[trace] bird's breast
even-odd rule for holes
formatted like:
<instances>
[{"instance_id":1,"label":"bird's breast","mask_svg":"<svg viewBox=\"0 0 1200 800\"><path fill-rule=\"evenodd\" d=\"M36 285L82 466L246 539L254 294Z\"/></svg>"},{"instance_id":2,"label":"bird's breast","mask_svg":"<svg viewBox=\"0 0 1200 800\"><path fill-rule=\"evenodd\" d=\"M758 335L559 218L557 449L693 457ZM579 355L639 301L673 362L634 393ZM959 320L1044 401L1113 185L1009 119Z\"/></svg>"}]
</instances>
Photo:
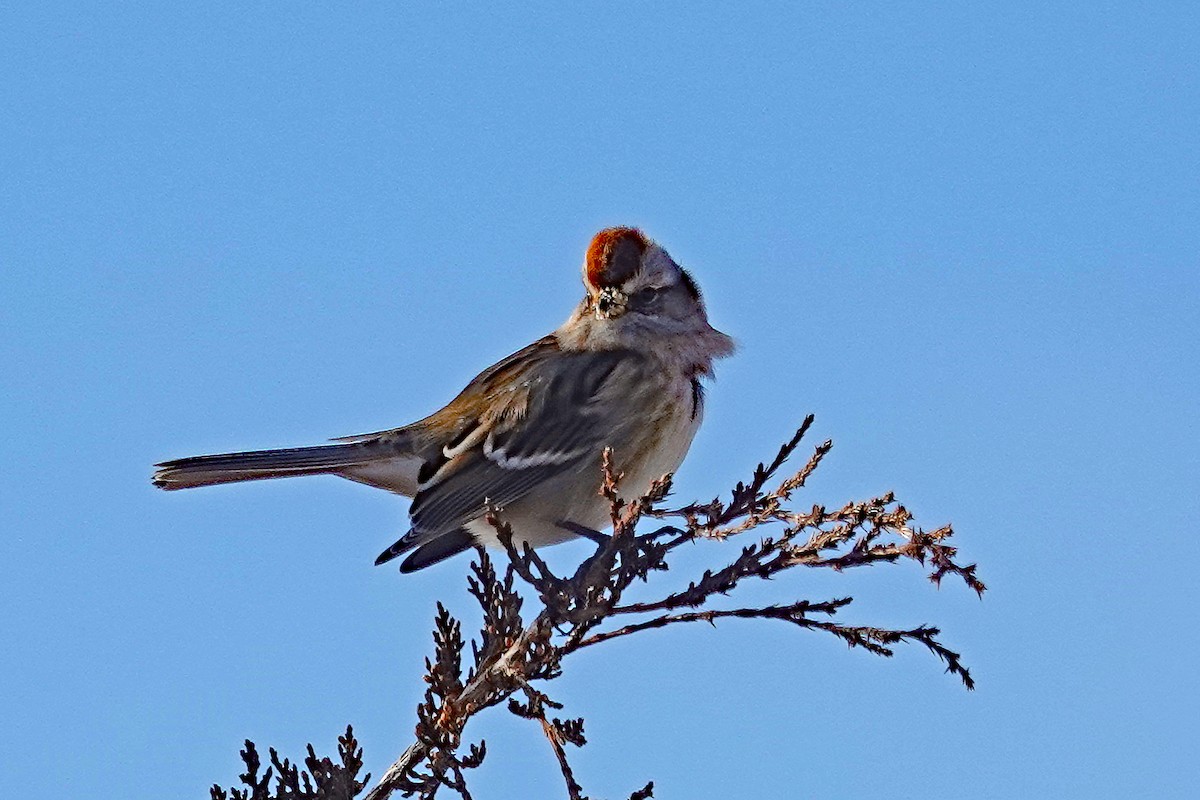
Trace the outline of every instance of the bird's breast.
<instances>
[{"instance_id":1,"label":"bird's breast","mask_svg":"<svg viewBox=\"0 0 1200 800\"><path fill-rule=\"evenodd\" d=\"M616 466L625 473L618 488L621 496L629 500L643 495L654 481L676 471L684 459L702 420L703 412L703 399L690 378L681 377L666 382L658 396L659 400L650 411L639 436L629 443L629 452L624 454L616 447L614 453Z\"/></svg>"}]
</instances>

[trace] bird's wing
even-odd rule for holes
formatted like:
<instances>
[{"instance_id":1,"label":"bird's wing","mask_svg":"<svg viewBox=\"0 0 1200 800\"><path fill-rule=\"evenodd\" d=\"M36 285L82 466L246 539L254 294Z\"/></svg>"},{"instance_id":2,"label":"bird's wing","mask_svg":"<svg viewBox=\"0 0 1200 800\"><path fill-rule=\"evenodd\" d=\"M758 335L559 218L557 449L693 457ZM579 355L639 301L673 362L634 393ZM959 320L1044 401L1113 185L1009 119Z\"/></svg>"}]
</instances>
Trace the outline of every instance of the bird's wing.
<instances>
[{"instance_id":1,"label":"bird's wing","mask_svg":"<svg viewBox=\"0 0 1200 800\"><path fill-rule=\"evenodd\" d=\"M508 374L488 372L473 383L508 395L485 394L476 401L470 394L472 386L443 411L449 411L457 403L477 409L467 424L456 427L438 450L429 450L411 511L412 531L380 558L385 561L406 550L459 530L463 524L479 517L486 503L502 507L520 499L541 483L566 471L597 466L598 453L624 428L637 423L622 413L632 395L644 386L649 360L630 350L579 353L557 352L552 359L540 351L507 365Z\"/></svg>"},{"instance_id":2,"label":"bird's wing","mask_svg":"<svg viewBox=\"0 0 1200 800\"><path fill-rule=\"evenodd\" d=\"M613 432L611 426L597 424L604 413L623 406L622 387L635 387L646 366L644 358L626 350L597 353L566 354L537 364L523 376L523 401L519 413L501 413L498 418L480 417L474 427L453 446L442 449L442 463L435 466L427 461L428 477L419 488L411 510L414 529L432 532L454 528L479 515L485 500L502 507L518 499L547 478L597 455L607 442L603 440Z\"/></svg>"}]
</instances>

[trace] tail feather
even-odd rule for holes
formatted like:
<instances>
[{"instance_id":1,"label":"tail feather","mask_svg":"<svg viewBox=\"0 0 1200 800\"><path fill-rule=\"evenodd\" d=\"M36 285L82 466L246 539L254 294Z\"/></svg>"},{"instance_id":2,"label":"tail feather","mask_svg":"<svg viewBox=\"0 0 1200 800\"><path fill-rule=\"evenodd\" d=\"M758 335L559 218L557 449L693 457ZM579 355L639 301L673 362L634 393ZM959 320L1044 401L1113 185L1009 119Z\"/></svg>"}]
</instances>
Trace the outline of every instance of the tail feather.
<instances>
[{"instance_id":1,"label":"tail feather","mask_svg":"<svg viewBox=\"0 0 1200 800\"><path fill-rule=\"evenodd\" d=\"M168 490L172 490L243 481L328 473L337 473L380 458L377 448L364 442L189 457L160 463L152 479L155 486Z\"/></svg>"},{"instance_id":2,"label":"tail feather","mask_svg":"<svg viewBox=\"0 0 1200 800\"><path fill-rule=\"evenodd\" d=\"M401 565L400 571L406 573L425 568L466 550L476 545L474 538L466 528L458 528L430 538L411 530L379 555L374 563L378 566L391 561L399 556L412 551Z\"/></svg>"},{"instance_id":3,"label":"tail feather","mask_svg":"<svg viewBox=\"0 0 1200 800\"><path fill-rule=\"evenodd\" d=\"M465 551L476 545L474 538L466 529L460 528L454 531L443 534L434 540L420 546L403 561L400 568L401 573L410 573L427 567Z\"/></svg>"}]
</instances>

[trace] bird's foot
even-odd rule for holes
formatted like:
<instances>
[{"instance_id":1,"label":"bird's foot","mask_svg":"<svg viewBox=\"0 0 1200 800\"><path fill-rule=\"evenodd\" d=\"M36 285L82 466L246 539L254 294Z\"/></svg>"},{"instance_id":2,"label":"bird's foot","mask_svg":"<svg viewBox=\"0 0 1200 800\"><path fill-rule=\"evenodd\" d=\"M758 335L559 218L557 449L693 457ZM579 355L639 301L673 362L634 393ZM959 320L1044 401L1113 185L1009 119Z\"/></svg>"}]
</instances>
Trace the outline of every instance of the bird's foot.
<instances>
[{"instance_id":1,"label":"bird's foot","mask_svg":"<svg viewBox=\"0 0 1200 800\"><path fill-rule=\"evenodd\" d=\"M577 535L590 540L600 546L607 544L610 540L611 536L586 526L569 521L560 521L557 525Z\"/></svg>"}]
</instances>

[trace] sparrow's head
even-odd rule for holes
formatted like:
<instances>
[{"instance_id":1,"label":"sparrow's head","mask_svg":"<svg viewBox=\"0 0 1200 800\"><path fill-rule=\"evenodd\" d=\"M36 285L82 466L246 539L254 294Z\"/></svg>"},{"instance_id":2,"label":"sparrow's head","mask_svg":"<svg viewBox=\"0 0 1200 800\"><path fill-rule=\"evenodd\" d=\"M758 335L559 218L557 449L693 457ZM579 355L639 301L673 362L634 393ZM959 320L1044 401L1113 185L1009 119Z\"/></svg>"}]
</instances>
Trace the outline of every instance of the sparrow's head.
<instances>
[{"instance_id":1,"label":"sparrow's head","mask_svg":"<svg viewBox=\"0 0 1200 800\"><path fill-rule=\"evenodd\" d=\"M597 233L588 248L583 268L583 278L587 293L581 305L560 333L573 334L583 347L603 349L618 347L649 350L654 348L683 349L699 353L705 363L732 353L733 345L729 337L710 327L697 283L662 247L633 227L612 227Z\"/></svg>"}]
</instances>

